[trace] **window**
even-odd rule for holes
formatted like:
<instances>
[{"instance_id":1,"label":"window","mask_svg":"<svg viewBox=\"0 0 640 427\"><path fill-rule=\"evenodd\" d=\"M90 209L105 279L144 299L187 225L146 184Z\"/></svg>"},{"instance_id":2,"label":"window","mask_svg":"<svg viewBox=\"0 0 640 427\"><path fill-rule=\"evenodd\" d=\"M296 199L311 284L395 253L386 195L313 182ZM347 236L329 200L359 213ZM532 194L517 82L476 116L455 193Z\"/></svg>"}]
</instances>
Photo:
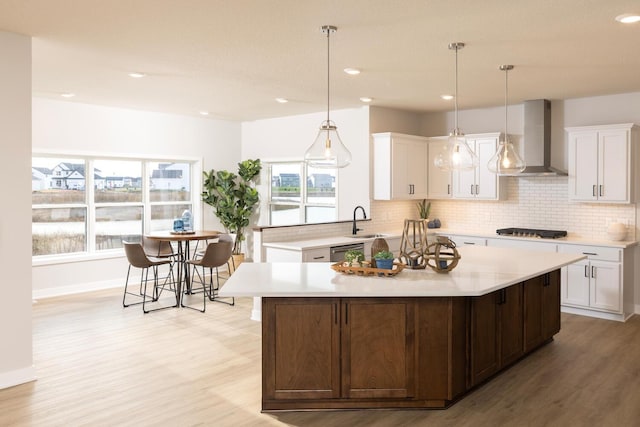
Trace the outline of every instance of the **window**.
<instances>
[{"instance_id":1,"label":"window","mask_svg":"<svg viewBox=\"0 0 640 427\"><path fill-rule=\"evenodd\" d=\"M319 169L307 167L304 162L280 162L269 164L270 191L269 196L269 225L285 225L292 224L329 222L336 220L336 191L337 185L335 169Z\"/></svg>"},{"instance_id":2,"label":"window","mask_svg":"<svg viewBox=\"0 0 640 427\"><path fill-rule=\"evenodd\" d=\"M122 247L122 240L139 241L141 235L145 232L171 229L172 219L181 216L185 209L193 210L191 182L193 164L185 161L154 161L142 159L116 159L33 156L32 161L32 256L98 252Z\"/></svg>"}]
</instances>

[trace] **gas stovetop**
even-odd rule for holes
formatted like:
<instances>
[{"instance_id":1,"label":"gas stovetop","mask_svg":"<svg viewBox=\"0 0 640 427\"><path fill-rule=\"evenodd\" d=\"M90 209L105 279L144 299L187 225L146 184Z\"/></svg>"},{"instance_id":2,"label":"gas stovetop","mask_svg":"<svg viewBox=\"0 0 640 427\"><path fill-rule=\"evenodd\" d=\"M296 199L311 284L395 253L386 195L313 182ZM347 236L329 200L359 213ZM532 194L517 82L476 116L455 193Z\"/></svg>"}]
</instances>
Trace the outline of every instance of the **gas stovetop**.
<instances>
[{"instance_id":1,"label":"gas stovetop","mask_svg":"<svg viewBox=\"0 0 640 427\"><path fill-rule=\"evenodd\" d=\"M558 230L543 230L539 229L519 228L505 228L496 230L497 235L504 235L522 237L555 238L567 237L567 232Z\"/></svg>"}]
</instances>

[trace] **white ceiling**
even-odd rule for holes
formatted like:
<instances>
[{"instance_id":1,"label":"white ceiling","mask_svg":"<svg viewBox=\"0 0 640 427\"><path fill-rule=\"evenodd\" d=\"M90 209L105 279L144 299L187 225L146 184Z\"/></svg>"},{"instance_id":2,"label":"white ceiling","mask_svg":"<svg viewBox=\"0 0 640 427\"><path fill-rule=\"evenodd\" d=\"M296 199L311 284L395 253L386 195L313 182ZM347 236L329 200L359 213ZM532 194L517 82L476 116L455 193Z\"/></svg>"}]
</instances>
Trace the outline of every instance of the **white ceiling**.
<instances>
[{"instance_id":1,"label":"white ceiling","mask_svg":"<svg viewBox=\"0 0 640 427\"><path fill-rule=\"evenodd\" d=\"M447 47L450 42L464 42L467 46L459 52L459 109L504 105L504 72L497 70L502 63L516 65L509 75L510 104L536 98L560 99L640 91L640 23L624 25L613 20L619 13L640 12L639 0L180 0L0 0L0 30L33 35L33 95L56 98L63 92L77 93L72 101L190 115L206 110L215 118L246 120L322 111L326 108L326 38L318 29L327 23L339 27L331 39L331 109L361 106L360 96L374 97L373 105L420 111L453 110L453 102L440 99L441 94L454 92L454 52ZM346 67L362 68L360 76L350 76L341 71ZM131 79L126 73L133 71L148 73L144 79ZM274 102L276 96L291 99L286 105Z\"/></svg>"}]
</instances>

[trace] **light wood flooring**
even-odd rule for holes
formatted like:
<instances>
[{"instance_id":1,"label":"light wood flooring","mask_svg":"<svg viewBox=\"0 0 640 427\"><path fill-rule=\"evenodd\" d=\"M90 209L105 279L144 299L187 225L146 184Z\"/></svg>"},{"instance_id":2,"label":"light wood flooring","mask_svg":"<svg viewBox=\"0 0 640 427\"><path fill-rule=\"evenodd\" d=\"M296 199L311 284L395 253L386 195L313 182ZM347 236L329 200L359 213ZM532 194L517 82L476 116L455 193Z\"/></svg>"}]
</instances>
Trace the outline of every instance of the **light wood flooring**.
<instances>
[{"instance_id":1,"label":"light wood flooring","mask_svg":"<svg viewBox=\"0 0 640 427\"><path fill-rule=\"evenodd\" d=\"M445 410L295 412L274 414L260 414L261 382L261 324L249 320L252 299L238 299L235 307L210 303L205 314L183 309L171 309L143 315L140 306L121 308L121 291L116 289L37 301L33 308L34 360L39 380L0 391L0 426L360 426L364 427L391 426L640 426L640 315L625 323L562 314L562 329L554 341Z\"/></svg>"}]
</instances>

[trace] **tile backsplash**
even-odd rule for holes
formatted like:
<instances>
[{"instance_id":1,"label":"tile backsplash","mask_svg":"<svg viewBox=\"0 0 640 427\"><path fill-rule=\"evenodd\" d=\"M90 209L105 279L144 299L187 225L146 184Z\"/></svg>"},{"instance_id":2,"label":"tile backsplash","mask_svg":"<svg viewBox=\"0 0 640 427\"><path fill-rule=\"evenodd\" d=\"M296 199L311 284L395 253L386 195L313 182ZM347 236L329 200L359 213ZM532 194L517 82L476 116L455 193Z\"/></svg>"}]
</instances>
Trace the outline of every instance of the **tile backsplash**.
<instances>
[{"instance_id":1,"label":"tile backsplash","mask_svg":"<svg viewBox=\"0 0 640 427\"><path fill-rule=\"evenodd\" d=\"M626 204L575 203L568 200L568 177L503 177L507 182L506 188L507 194L503 200L497 201L432 200L430 218L439 218L444 228L465 232L474 231L494 233L497 228L512 227L519 227L564 230L572 237L599 240L608 240L606 231L609 223L618 221L628 224L628 239L636 239L636 204ZM358 226L368 232L401 231L406 218L417 219L417 200L399 201L384 201L372 200L370 207L370 221L360 222ZM268 229L263 234L263 241L300 240L315 238L319 235L327 236L349 234L351 230L351 223L339 223Z\"/></svg>"}]
</instances>

